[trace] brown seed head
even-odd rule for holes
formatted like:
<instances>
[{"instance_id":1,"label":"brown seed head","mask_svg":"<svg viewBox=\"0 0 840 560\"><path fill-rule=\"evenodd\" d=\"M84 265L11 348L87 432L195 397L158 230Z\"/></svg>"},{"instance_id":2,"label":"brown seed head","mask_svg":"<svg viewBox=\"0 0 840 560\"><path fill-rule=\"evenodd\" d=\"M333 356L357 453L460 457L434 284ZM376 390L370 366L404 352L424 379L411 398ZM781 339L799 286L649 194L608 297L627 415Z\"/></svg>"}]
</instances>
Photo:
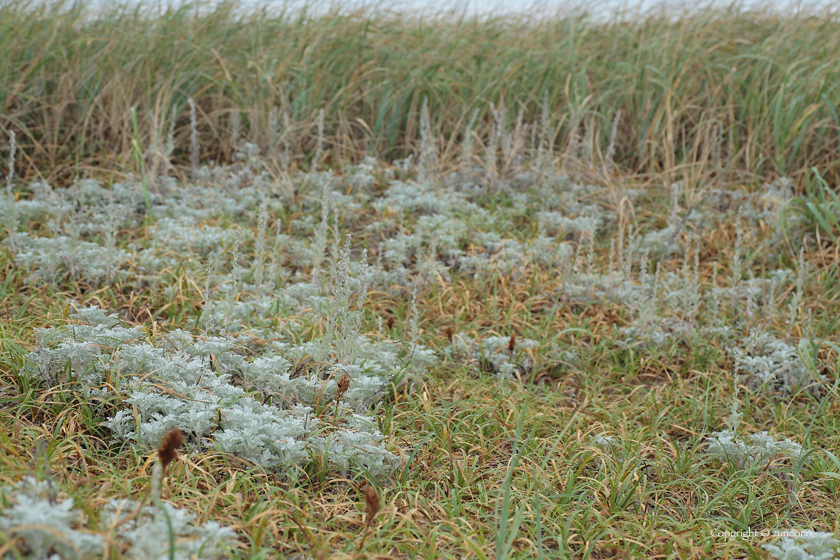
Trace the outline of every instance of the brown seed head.
<instances>
[{"instance_id":1,"label":"brown seed head","mask_svg":"<svg viewBox=\"0 0 840 560\"><path fill-rule=\"evenodd\" d=\"M509 351L512 355L514 353L516 344L516 338L515 333L513 333L510 338L508 346Z\"/></svg>"},{"instance_id":2,"label":"brown seed head","mask_svg":"<svg viewBox=\"0 0 840 560\"><path fill-rule=\"evenodd\" d=\"M389 316L386 322L387 327L390 331L393 328L395 321L393 316Z\"/></svg>"},{"instance_id":3,"label":"brown seed head","mask_svg":"<svg viewBox=\"0 0 840 560\"><path fill-rule=\"evenodd\" d=\"M337 383L337 391L335 399L337 403L341 399L348 389L350 384L351 379L347 373L344 373Z\"/></svg>"},{"instance_id":4,"label":"brown seed head","mask_svg":"<svg viewBox=\"0 0 840 560\"><path fill-rule=\"evenodd\" d=\"M362 489L364 494L366 514L366 524L368 527L372 525L374 519L380 510L381 505L380 502L380 498L375 488L371 484L366 484Z\"/></svg>"},{"instance_id":5,"label":"brown seed head","mask_svg":"<svg viewBox=\"0 0 840 560\"><path fill-rule=\"evenodd\" d=\"M445 336L446 336L449 343L451 344L453 339L453 331L451 327L447 327L444 331Z\"/></svg>"},{"instance_id":6,"label":"brown seed head","mask_svg":"<svg viewBox=\"0 0 840 560\"><path fill-rule=\"evenodd\" d=\"M176 459L178 455L177 448L184 444L185 440L179 428L175 427L163 437L160 447L158 450L159 460L164 471L170 463Z\"/></svg>"}]
</instances>

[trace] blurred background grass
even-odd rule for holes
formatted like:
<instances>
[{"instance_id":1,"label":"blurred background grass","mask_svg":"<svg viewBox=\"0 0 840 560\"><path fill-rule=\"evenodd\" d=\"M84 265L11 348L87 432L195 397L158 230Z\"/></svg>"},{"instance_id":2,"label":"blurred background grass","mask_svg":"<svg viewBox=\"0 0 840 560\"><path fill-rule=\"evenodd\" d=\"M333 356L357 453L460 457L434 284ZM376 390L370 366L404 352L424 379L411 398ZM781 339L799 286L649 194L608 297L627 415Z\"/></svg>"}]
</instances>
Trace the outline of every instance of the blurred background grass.
<instances>
[{"instance_id":1,"label":"blurred background grass","mask_svg":"<svg viewBox=\"0 0 840 560\"><path fill-rule=\"evenodd\" d=\"M332 161L358 158L366 150L394 160L415 152L421 103L428 96L433 127L440 134L445 155L454 156L469 113L479 108L478 139L486 138L492 121L489 105L504 100L511 122L522 108L525 122L539 122L542 98L548 95L557 152L567 151L578 136L596 163L607 144L612 118L621 109L615 159L621 171L673 180L688 178L699 164L740 182L786 176L803 182L808 167L817 166L828 183L837 183L840 23L835 15L781 14L736 8L689 12L659 10L608 20L579 11L540 19L511 15L475 18L423 17L372 9L354 12L245 9L236 2L224 2L198 12L190 5L153 12L125 0L95 11L78 2L13 0L0 4L0 129L4 149L8 131L14 130L23 149L23 173L62 182L83 171L119 169L131 165L131 107L137 107L143 143L152 144L166 134L172 105L177 112L177 158L186 162L189 131L188 97L196 99L203 161L228 161L231 157L231 111L241 110L244 137L265 149L274 140L269 127L271 109L290 114L291 129L284 133L298 154L314 148L318 111L323 108Z\"/></svg>"}]
</instances>

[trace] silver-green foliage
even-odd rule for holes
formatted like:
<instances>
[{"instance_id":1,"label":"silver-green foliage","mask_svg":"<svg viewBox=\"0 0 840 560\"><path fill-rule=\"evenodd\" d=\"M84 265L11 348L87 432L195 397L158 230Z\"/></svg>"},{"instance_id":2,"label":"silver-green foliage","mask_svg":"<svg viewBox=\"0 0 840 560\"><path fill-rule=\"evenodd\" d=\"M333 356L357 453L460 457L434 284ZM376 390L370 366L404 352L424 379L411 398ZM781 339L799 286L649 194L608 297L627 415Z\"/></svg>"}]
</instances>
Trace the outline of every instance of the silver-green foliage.
<instances>
[{"instance_id":1,"label":"silver-green foliage","mask_svg":"<svg viewBox=\"0 0 840 560\"><path fill-rule=\"evenodd\" d=\"M838 558L840 542L836 539L832 533L828 533L809 531L801 531L797 536L783 536L775 543L762 545L762 547L770 553L771 558L778 560L832 560Z\"/></svg>"},{"instance_id":2,"label":"silver-green foliage","mask_svg":"<svg viewBox=\"0 0 840 560\"><path fill-rule=\"evenodd\" d=\"M76 509L72 498L58 500L56 490L52 482L38 481L32 477L26 477L16 484L0 488L0 532L19 538L28 557L38 560L85 560L103 556L107 542L102 533L93 531L87 527L88 516L82 509ZM99 527L107 531L111 528L110 543L126 550L127 557L139 560L170 558L181 560L196 559L209 560L223 557L224 553L235 540L236 536L233 530L214 521L199 526L194 515L167 503L156 503L140 507L130 500L112 500L101 512Z\"/></svg>"},{"instance_id":3,"label":"silver-green foliage","mask_svg":"<svg viewBox=\"0 0 840 560\"><path fill-rule=\"evenodd\" d=\"M158 340L150 340L142 329L121 327L119 318L94 308L83 310L73 317L75 324L39 331L40 347L31 353L26 366L31 374L51 383L69 366L81 391L100 396L114 392L127 395L123 408L105 423L116 438L154 446L172 427L179 427L196 447L209 442L219 450L234 453L267 467L289 466L307 461L312 451L326 453L328 458L344 469L354 463L372 471L390 471L397 463L396 457L383 447L383 436L378 432L374 419L366 415L366 405L370 405L385 385L403 366L396 352L356 337L354 359L337 362L336 346L328 345L329 355L322 355L321 367L297 376L290 360L309 355L321 344L313 341L300 346L279 343L252 360L242 356L237 339L173 331ZM337 378L345 373L351 377L351 387L342 401L342 410L354 410L338 430L326 429L312 412L321 403L328 403L334 398ZM264 391L262 398L252 391Z\"/></svg>"}]
</instances>

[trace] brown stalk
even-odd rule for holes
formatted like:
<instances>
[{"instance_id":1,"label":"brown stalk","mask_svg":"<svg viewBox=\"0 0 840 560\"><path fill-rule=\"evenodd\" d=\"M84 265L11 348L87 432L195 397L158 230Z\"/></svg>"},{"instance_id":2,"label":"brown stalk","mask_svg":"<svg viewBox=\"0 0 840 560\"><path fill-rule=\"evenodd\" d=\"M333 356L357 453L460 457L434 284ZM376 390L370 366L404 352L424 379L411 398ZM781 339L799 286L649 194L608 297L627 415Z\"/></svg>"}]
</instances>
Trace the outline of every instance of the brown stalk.
<instances>
[{"instance_id":1,"label":"brown stalk","mask_svg":"<svg viewBox=\"0 0 840 560\"><path fill-rule=\"evenodd\" d=\"M365 483L362 489L365 502L365 510L366 514L365 525L365 529L360 544L358 545L357 552L362 549L368 535L369 531L372 526L376 516L379 512L381 508L381 503L379 494L371 484Z\"/></svg>"}]
</instances>

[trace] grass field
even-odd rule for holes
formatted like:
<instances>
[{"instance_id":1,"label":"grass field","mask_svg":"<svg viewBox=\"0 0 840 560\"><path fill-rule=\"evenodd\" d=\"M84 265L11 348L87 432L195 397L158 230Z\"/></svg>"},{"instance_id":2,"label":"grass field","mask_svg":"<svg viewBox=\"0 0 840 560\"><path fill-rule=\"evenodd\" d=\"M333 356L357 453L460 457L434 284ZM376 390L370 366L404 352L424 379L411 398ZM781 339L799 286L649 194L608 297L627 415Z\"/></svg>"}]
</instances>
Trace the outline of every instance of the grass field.
<instances>
[{"instance_id":1,"label":"grass field","mask_svg":"<svg viewBox=\"0 0 840 560\"><path fill-rule=\"evenodd\" d=\"M389 12L346 14L251 13L229 3L198 15L189 7L150 17L123 5L97 16L67 2L32 8L13 2L0 4L0 145L5 183L0 209L0 558L836 558L838 553L840 329L840 200L837 190L840 23L830 15L788 16L732 10L679 15L661 13L603 22L580 13L537 22L511 19L421 21Z\"/></svg>"}]
</instances>

